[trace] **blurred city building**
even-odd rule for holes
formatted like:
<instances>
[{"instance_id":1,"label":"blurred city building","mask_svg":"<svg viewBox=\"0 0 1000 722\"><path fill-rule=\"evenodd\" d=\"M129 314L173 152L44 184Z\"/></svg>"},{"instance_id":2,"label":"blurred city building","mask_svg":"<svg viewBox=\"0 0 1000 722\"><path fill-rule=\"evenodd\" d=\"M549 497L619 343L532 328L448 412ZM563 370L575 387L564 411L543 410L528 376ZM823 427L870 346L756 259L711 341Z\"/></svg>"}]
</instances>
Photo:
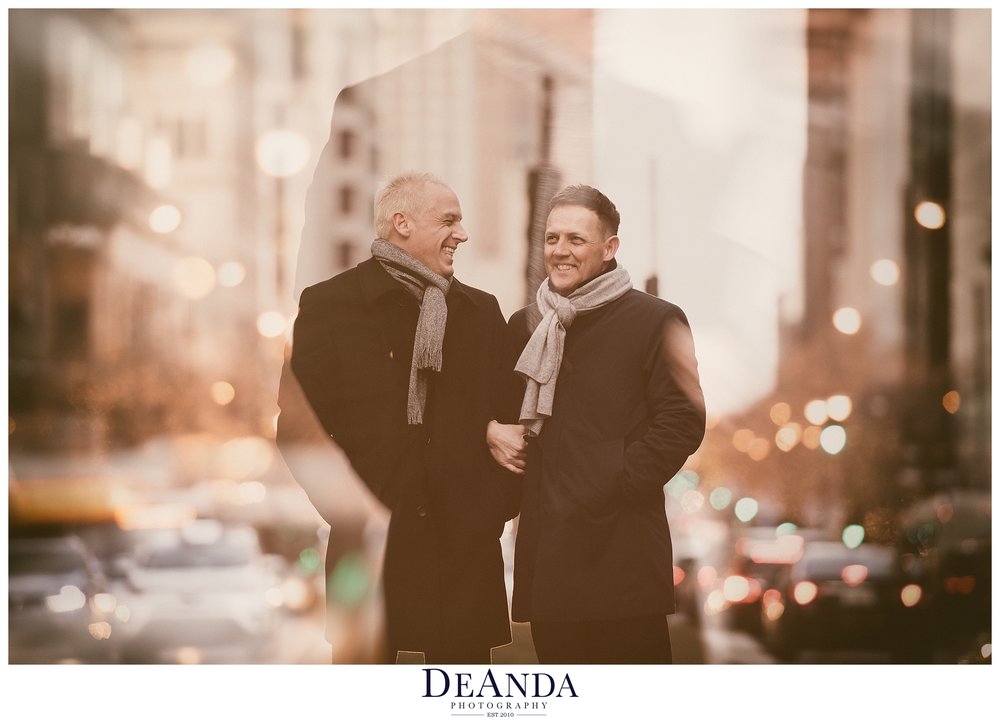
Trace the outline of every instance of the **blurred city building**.
<instances>
[{"instance_id":1,"label":"blurred city building","mask_svg":"<svg viewBox=\"0 0 1000 722\"><path fill-rule=\"evenodd\" d=\"M592 10L520 11L485 11L474 18L467 30L391 70L347 87L339 96L332 118L328 141L317 166L307 206L294 294L367 258L374 233L370 212L378 181L391 174L414 169L435 173L453 186L459 196L472 242L463 246L460 276L465 283L491 289L508 315L525 303L526 287L536 288L540 278L526 279L529 225L534 211L555 191L558 177L587 178L592 174L592 70L589 50L592 45ZM376 15L377 37L387 44L404 38L411 44L434 23L433 13L396 12ZM540 260L541 230L533 229L539 245L534 249Z\"/></svg>"},{"instance_id":2,"label":"blurred city building","mask_svg":"<svg viewBox=\"0 0 1000 722\"><path fill-rule=\"evenodd\" d=\"M778 377L774 393L719 425L702 457L722 456L721 468L757 494L773 497L787 518L838 528L849 521L864 522L869 534L888 542L894 534L893 515L916 499L958 487L990 490L990 447L990 104L988 11L969 10L826 9L808 11L807 46L809 77L808 153L804 171L803 301L800 314L785 309L782 326Z\"/></svg>"},{"instance_id":3,"label":"blurred city building","mask_svg":"<svg viewBox=\"0 0 1000 722\"><path fill-rule=\"evenodd\" d=\"M357 10L24 10L10 15L10 390L9 421L11 526L15 533L74 532L93 524L175 526L195 515L253 524L270 550L285 554L302 575L322 573L311 553L331 544L350 564L344 638L359 646L379 630L347 629L357 622L357 605L375 599L364 568L378 558L359 561L354 536L363 520L350 520L329 536L273 449L278 376L300 289L364 260L372 239L371 201L379 178L408 168L435 171L458 189L474 242L463 248L462 280L495 289L508 313L523 305L528 284L524 271L532 211L539 212L560 171L584 179L591 171L590 59L592 12ZM323 212L314 225L306 224L306 190L311 187ZM344 661L364 659L364 649L334 649ZM528 193L541 171L550 185ZM345 499L345 515L367 511ZM356 481L342 464L344 485ZM396 84L367 82L377 76Z\"/></svg>"}]
</instances>

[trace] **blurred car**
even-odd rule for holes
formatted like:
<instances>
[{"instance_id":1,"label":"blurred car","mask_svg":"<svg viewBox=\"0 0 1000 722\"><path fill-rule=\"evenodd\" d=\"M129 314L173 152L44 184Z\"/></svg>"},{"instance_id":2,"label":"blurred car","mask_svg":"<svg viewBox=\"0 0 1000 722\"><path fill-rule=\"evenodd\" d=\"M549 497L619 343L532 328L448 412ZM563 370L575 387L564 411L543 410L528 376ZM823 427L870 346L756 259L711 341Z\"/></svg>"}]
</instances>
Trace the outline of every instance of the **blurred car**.
<instances>
[{"instance_id":1,"label":"blurred car","mask_svg":"<svg viewBox=\"0 0 1000 722\"><path fill-rule=\"evenodd\" d=\"M922 633L924 645L934 648L937 661L951 661L969 658L968 648L981 649L981 640L990 636L992 603L991 494L984 490L956 489L921 500L903 511L900 520L901 549L904 569L925 588L927 620Z\"/></svg>"},{"instance_id":2,"label":"blurred car","mask_svg":"<svg viewBox=\"0 0 1000 722\"><path fill-rule=\"evenodd\" d=\"M774 586L781 570L790 566L801 557L807 539L828 538L824 532L811 529L782 529L775 527L751 527L740 531L724 549L724 554L699 570L699 581L705 593L703 608L706 615L713 617L725 627L757 635L761 634L761 604L765 593Z\"/></svg>"},{"instance_id":3,"label":"blurred car","mask_svg":"<svg viewBox=\"0 0 1000 722\"><path fill-rule=\"evenodd\" d=\"M179 529L167 530L138 549L133 560L125 564L127 593L122 601L129 610L122 660L131 663L232 663L268 661L275 637L277 613L283 602L279 567L274 557L262 555L256 531L248 526L226 526L214 520L196 520Z\"/></svg>"},{"instance_id":4,"label":"blurred car","mask_svg":"<svg viewBox=\"0 0 1000 722\"><path fill-rule=\"evenodd\" d=\"M8 591L9 601L9 659L10 663L116 662L116 648L111 640L117 601L107 590L106 581L97 559L78 536L10 538L8 551L9 565Z\"/></svg>"},{"instance_id":5,"label":"blurred car","mask_svg":"<svg viewBox=\"0 0 1000 722\"><path fill-rule=\"evenodd\" d=\"M763 638L767 647L780 658L791 659L804 651L864 651L889 655L898 662L915 626L923 591L919 584L911 583L902 572L895 548L866 543L852 549L839 542L811 542L805 545L799 560L780 572L774 588L764 593L762 601L762 620Z\"/></svg>"}]
</instances>

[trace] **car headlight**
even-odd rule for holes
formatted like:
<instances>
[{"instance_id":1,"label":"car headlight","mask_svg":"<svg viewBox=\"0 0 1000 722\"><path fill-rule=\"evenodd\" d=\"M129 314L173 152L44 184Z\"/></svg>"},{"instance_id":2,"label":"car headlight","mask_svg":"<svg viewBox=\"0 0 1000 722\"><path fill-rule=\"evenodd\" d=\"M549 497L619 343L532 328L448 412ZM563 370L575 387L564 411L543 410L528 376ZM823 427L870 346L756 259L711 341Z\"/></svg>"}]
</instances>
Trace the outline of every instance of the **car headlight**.
<instances>
[{"instance_id":1,"label":"car headlight","mask_svg":"<svg viewBox=\"0 0 1000 722\"><path fill-rule=\"evenodd\" d=\"M103 592L94 595L92 602L94 610L102 614L109 615L113 613L118 605L116 597L112 594Z\"/></svg>"},{"instance_id":2,"label":"car headlight","mask_svg":"<svg viewBox=\"0 0 1000 722\"><path fill-rule=\"evenodd\" d=\"M84 607L87 602L87 597L79 588L73 585L66 585L61 588L59 594L51 595L46 598L46 607L51 611L57 613L62 613L76 611Z\"/></svg>"}]
</instances>

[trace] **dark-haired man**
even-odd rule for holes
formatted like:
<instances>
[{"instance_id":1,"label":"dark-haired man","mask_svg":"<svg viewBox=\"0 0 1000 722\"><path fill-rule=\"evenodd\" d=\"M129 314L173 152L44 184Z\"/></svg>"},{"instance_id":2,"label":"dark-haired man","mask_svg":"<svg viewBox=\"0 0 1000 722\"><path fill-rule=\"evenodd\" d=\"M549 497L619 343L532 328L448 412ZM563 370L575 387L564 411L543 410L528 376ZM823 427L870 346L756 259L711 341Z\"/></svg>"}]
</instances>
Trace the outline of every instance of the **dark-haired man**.
<instances>
[{"instance_id":1,"label":"dark-haired man","mask_svg":"<svg viewBox=\"0 0 1000 722\"><path fill-rule=\"evenodd\" d=\"M586 185L563 188L551 201L545 236L544 259L548 277L537 290L536 303L514 314L508 324L508 354L521 382L512 384L512 407L519 405L519 425L491 424L488 438L495 457L511 469L527 464L515 555L512 619L530 622L537 655L541 663L670 663L671 655L666 615L674 611L671 543L662 488L702 442L706 415L690 328L684 313L677 306L633 289L627 271L617 263L619 213L602 192Z\"/></svg>"}]
</instances>

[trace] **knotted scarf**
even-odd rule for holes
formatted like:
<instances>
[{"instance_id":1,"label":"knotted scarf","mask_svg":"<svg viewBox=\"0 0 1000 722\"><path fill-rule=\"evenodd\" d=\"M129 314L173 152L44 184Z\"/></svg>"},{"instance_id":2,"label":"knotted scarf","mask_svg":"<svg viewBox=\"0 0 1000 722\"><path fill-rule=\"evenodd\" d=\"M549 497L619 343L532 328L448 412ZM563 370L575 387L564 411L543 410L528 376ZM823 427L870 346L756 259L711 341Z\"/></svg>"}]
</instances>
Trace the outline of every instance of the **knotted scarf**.
<instances>
[{"instance_id":1,"label":"knotted scarf","mask_svg":"<svg viewBox=\"0 0 1000 722\"><path fill-rule=\"evenodd\" d=\"M371 252L387 272L420 302L420 310L416 327L408 390L407 419L409 424L422 424L426 403L429 371L440 372L442 365L442 350L447 318L446 295L450 288L451 280L434 272L399 247L383 239L377 239L372 243Z\"/></svg>"},{"instance_id":2,"label":"knotted scarf","mask_svg":"<svg viewBox=\"0 0 1000 722\"><path fill-rule=\"evenodd\" d=\"M564 297L551 288L547 279L540 286L536 295L537 306L542 318L529 339L515 367L515 371L525 378L527 383L519 420L526 426L529 435L538 436L546 418L551 416L556 384L563 356L566 333L578 314L593 311L621 297L632 288L630 277L624 268L618 266L596 277Z\"/></svg>"}]
</instances>

